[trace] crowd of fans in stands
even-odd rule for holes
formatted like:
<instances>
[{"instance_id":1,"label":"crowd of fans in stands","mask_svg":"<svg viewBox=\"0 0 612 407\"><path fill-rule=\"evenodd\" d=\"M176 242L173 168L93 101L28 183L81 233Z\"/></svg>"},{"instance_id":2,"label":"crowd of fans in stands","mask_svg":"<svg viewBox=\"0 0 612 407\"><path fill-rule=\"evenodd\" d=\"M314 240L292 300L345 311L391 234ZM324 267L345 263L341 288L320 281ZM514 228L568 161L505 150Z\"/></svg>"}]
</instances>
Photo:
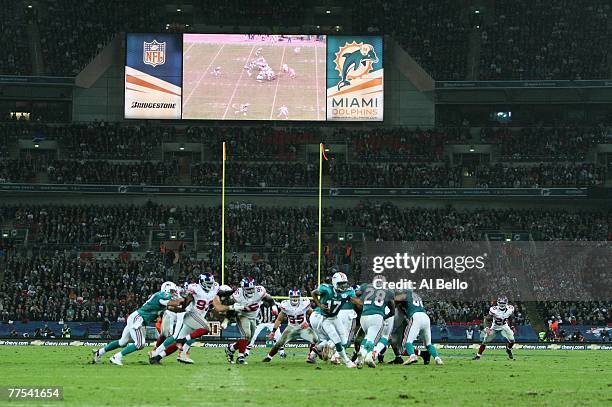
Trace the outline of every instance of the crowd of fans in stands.
<instances>
[{"instance_id":1,"label":"crowd of fans in stands","mask_svg":"<svg viewBox=\"0 0 612 407\"><path fill-rule=\"evenodd\" d=\"M107 161L97 161L55 160L47 166L48 182L55 184L102 184L125 185L153 185L176 184L176 177L178 173L178 165L176 161L143 162L118 164Z\"/></svg>"},{"instance_id":2,"label":"crowd of fans in stands","mask_svg":"<svg viewBox=\"0 0 612 407\"><path fill-rule=\"evenodd\" d=\"M495 16L482 26L481 33L481 46L480 79L492 80L509 79L519 80L600 79L610 78L610 68L608 62L609 48L605 45L609 42L608 20L612 9L612 5L604 0L592 1L586 4L569 0L561 0L552 3L548 1L518 2L511 0L497 0L494 5Z\"/></svg>"},{"instance_id":3,"label":"crowd of fans in stands","mask_svg":"<svg viewBox=\"0 0 612 407\"><path fill-rule=\"evenodd\" d=\"M558 240L612 240L612 214L605 211L585 211L573 212L561 210L525 209L504 209L461 210L450 208L401 208L389 203L364 202L353 208L324 208L323 227L331 227L336 225L344 230L365 232L367 241L413 241L481 240L484 230L498 230L502 225L532 234L535 241ZM106 206L78 205L74 206L40 205L0 206L0 224L12 223L15 228L29 229L29 240L32 245L71 247L75 245L106 245L119 247L135 241L144 248L151 230L197 229L200 244L219 242L220 207L174 207L150 203L143 206L110 205ZM228 250L239 251L253 249L294 253L306 253L312 250L316 229L317 209L313 207L259 207L249 204L228 206L226 213L226 240Z\"/></svg>"},{"instance_id":4,"label":"crowd of fans in stands","mask_svg":"<svg viewBox=\"0 0 612 407\"><path fill-rule=\"evenodd\" d=\"M570 0L562 0L552 4L548 1L540 0L532 4L501 0L480 9L466 7L465 3L449 0L433 2L424 0L389 0L370 2L359 7L345 4L353 30L391 35L435 80L486 79L490 80L605 79L610 77L607 21L612 7L606 0L591 1L586 5ZM7 3L0 15L3 35L0 44L5 52L0 61L0 74L32 74L26 23L33 22L38 28L44 66L47 75L74 76L119 32L160 32L170 29L190 30L181 24L175 25L174 9L169 15L162 2L122 1L110 8L92 0L78 3L68 0L42 0L32 9L24 9ZM275 32L278 27L299 26L307 24L298 6L275 0L253 1L231 1L220 4L206 0L198 3L193 14L205 24L224 26L251 26L253 31ZM468 72L469 45L474 41L478 45L480 60L471 61L473 72Z\"/></svg>"},{"instance_id":5,"label":"crowd of fans in stands","mask_svg":"<svg viewBox=\"0 0 612 407\"><path fill-rule=\"evenodd\" d=\"M531 188L573 186L582 187L598 185L604 184L605 176L605 167L596 166L592 164L541 164L537 166L510 166L501 164L497 164L493 166L480 166L475 170L476 186L480 188L498 187L501 188Z\"/></svg>"}]
</instances>

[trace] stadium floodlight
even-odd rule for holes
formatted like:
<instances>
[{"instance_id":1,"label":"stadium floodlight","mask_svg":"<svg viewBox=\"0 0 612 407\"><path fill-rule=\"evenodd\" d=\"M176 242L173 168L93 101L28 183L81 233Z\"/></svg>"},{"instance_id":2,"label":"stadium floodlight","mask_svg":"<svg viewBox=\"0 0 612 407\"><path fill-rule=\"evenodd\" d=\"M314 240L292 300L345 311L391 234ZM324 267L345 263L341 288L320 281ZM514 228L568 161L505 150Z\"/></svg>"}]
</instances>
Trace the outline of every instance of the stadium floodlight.
<instances>
[{"instance_id":1,"label":"stadium floodlight","mask_svg":"<svg viewBox=\"0 0 612 407\"><path fill-rule=\"evenodd\" d=\"M32 7L33 9L33 5L32 4L28 4L27 8L31 9Z\"/></svg>"},{"instance_id":2,"label":"stadium floodlight","mask_svg":"<svg viewBox=\"0 0 612 407\"><path fill-rule=\"evenodd\" d=\"M180 152L181 151L184 151L185 149L184 143L183 145L182 143L179 147Z\"/></svg>"},{"instance_id":3,"label":"stadium floodlight","mask_svg":"<svg viewBox=\"0 0 612 407\"><path fill-rule=\"evenodd\" d=\"M470 152L474 152L475 150L474 146L470 146L469 151Z\"/></svg>"},{"instance_id":4,"label":"stadium floodlight","mask_svg":"<svg viewBox=\"0 0 612 407\"><path fill-rule=\"evenodd\" d=\"M326 14L331 14L331 10L326 10Z\"/></svg>"},{"instance_id":5,"label":"stadium floodlight","mask_svg":"<svg viewBox=\"0 0 612 407\"><path fill-rule=\"evenodd\" d=\"M181 12L182 11L181 8L177 8L176 10L177 12Z\"/></svg>"},{"instance_id":6,"label":"stadium floodlight","mask_svg":"<svg viewBox=\"0 0 612 407\"><path fill-rule=\"evenodd\" d=\"M34 148L39 148L39 144L37 143L35 143L34 146Z\"/></svg>"},{"instance_id":7,"label":"stadium floodlight","mask_svg":"<svg viewBox=\"0 0 612 407\"><path fill-rule=\"evenodd\" d=\"M475 10L474 12L475 14L479 14L481 12L479 10Z\"/></svg>"}]
</instances>

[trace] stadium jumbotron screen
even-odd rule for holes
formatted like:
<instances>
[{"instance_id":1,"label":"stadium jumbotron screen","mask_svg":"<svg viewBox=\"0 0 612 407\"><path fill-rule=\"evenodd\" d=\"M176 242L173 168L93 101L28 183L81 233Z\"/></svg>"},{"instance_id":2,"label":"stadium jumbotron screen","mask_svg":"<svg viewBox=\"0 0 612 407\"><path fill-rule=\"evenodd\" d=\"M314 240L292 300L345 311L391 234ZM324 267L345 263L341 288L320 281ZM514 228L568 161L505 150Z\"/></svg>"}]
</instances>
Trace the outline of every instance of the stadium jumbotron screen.
<instances>
[{"instance_id":1,"label":"stadium jumbotron screen","mask_svg":"<svg viewBox=\"0 0 612 407\"><path fill-rule=\"evenodd\" d=\"M263 120L323 121L328 120L363 121L383 121L383 37L371 36L279 35L241 34L127 34L125 84L125 118L132 119Z\"/></svg>"}]
</instances>

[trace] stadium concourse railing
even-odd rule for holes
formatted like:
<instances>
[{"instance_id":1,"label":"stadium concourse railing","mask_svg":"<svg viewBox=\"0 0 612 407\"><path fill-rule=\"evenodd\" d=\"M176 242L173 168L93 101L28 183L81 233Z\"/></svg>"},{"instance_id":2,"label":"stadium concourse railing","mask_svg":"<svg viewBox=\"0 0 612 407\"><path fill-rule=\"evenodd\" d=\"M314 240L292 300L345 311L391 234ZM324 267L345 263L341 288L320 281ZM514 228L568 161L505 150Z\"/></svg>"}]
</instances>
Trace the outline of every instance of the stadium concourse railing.
<instances>
[{"instance_id":1,"label":"stadium concourse railing","mask_svg":"<svg viewBox=\"0 0 612 407\"><path fill-rule=\"evenodd\" d=\"M576 188L572 187L560 188L334 188L324 187L321 192L326 196L349 197L400 197L404 196L423 197L491 197L572 198L587 198L592 188ZM206 186L149 186L133 185L57 184L3 183L0 187L0 193L26 193L95 194L178 195L220 196L222 187ZM314 197L318 195L318 188L314 187L226 187L226 194L242 196L269 196Z\"/></svg>"}]
</instances>

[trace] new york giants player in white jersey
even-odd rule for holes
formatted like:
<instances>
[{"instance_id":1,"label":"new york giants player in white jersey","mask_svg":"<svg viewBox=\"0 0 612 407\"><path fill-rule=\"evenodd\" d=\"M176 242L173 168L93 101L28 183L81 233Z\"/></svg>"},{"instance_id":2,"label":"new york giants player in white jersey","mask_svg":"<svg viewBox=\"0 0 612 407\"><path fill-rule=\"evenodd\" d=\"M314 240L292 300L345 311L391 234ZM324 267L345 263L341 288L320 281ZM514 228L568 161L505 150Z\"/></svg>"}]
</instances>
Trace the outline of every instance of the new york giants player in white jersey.
<instances>
[{"instance_id":1,"label":"new york giants player in white jersey","mask_svg":"<svg viewBox=\"0 0 612 407\"><path fill-rule=\"evenodd\" d=\"M255 280L249 276L241 280L239 287L232 296L234 303L234 308L237 312L237 325L242 338L233 343L228 345L225 350L229 363L233 363L234 354L237 349L238 353L237 364L247 364L245 359L248 355L251 347L249 343L255 331L258 312L263 301L273 306L274 301L270 295L268 295L264 287L256 285Z\"/></svg>"},{"instance_id":2,"label":"new york giants player in white jersey","mask_svg":"<svg viewBox=\"0 0 612 407\"><path fill-rule=\"evenodd\" d=\"M506 352L509 358L513 359L512 347L513 347L515 341L514 334L508 323L508 319L514 314L514 307L508 304L508 299L504 296L500 296L497 301L497 305L490 307L489 314L485 319L485 324L491 323L491 326L485 328L486 335L478 351L473 358L477 360L480 359L486 348L486 343L489 342L499 333L509 342L506 345Z\"/></svg>"},{"instance_id":3,"label":"new york giants player in white jersey","mask_svg":"<svg viewBox=\"0 0 612 407\"><path fill-rule=\"evenodd\" d=\"M279 340L281 335L280 331L274 329L274 324L278 314L278 305L276 302L271 306L265 306L265 304L260 308L257 320L257 325L249 344L250 348L253 348L258 337L262 331L267 331L274 334L269 339L275 342ZM283 348L281 348L279 354L283 359L286 355Z\"/></svg>"},{"instance_id":4,"label":"new york giants player in white jersey","mask_svg":"<svg viewBox=\"0 0 612 407\"><path fill-rule=\"evenodd\" d=\"M314 349L318 340L317 335L308 322L308 318L312 312L309 300L302 298L300 290L294 289L289 291L289 300L282 301L280 307L280 312L274 324L274 330L271 336L278 331L283 320L286 316L288 323L280 338L272 348L266 357L262 362L270 362L275 354L288 342L299 337L310 343L310 351L307 360L308 363L316 363L316 353Z\"/></svg>"},{"instance_id":5,"label":"new york giants player in white jersey","mask_svg":"<svg viewBox=\"0 0 612 407\"><path fill-rule=\"evenodd\" d=\"M150 354L150 363L155 364L159 363L162 358L174 352L177 348L177 343L183 347L177 359L181 362L190 364L194 362L189 357L187 353L191 345L196 338L206 334L210 331L210 327L205 317L210 307L214 306L220 313L231 308L221 304L218 294L219 290L219 284L215 282L213 274L206 273L199 276L199 282L188 285L186 292L188 305L181 325L177 325L174 330L175 334L169 337Z\"/></svg>"}]
</instances>

